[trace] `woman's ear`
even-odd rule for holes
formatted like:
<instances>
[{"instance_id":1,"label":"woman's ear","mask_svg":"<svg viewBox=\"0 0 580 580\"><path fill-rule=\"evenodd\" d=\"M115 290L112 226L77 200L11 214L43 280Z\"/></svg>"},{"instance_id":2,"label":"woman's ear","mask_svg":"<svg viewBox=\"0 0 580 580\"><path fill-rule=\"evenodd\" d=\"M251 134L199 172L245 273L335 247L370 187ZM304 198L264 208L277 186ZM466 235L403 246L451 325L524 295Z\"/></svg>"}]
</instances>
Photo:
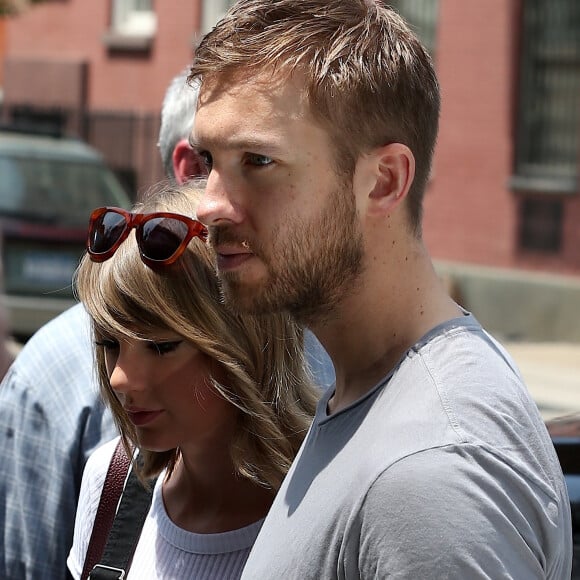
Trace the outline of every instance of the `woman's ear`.
<instances>
[{"instance_id":1,"label":"woman's ear","mask_svg":"<svg viewBox=\"0 0 580 580\"><path fill-rule=\"evenodd\" d=\"M415 173L415 158L409 147L400 143L392 143L376 149L372 154L375 166L376 184L368 196L373 210L379 212L392 211L406 196L412 184Z\"/></svg>"},{"instance_id":2,"label":"woman's ear","mask_svg":"<svg viewBox=\"0 0 580 580\"><path fill-rule=\"evenodd\" d=\"M176 145L172 154L172 161L175 178L178 183L182 184L194 177L198 177L207 175L207 170L205 165L200 157L190 146L187 139L181 139Z\"/></svg>"}]
</instances>

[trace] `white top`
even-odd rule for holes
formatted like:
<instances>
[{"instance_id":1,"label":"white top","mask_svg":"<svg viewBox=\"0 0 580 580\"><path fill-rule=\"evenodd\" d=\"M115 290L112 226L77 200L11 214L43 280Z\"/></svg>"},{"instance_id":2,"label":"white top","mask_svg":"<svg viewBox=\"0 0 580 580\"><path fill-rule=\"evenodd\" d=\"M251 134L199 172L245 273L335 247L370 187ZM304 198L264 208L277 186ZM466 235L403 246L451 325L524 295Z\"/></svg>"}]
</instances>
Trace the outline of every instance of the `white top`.
<instances>
[{"instance_id":1,"label":"white top","mask_svg":"<svg viewBox=\"0 0 580 580\"><path fill-rule=\"evenodd\" d=\"M201 534L184 531L171 521L164 506L162 494L162 484L164 477L163 472L157 480L153 493L151 508L146 518L127 579L176 579L191 578L197 580L231 580L239 578L252 546L263 523L263 519L246 527L223 533ZM89 458L83 476L75 524L73 545L67 561L68 567L74 579L80 578L106 473L118 438L97 449Z\"/></svg>"}]
</instances>

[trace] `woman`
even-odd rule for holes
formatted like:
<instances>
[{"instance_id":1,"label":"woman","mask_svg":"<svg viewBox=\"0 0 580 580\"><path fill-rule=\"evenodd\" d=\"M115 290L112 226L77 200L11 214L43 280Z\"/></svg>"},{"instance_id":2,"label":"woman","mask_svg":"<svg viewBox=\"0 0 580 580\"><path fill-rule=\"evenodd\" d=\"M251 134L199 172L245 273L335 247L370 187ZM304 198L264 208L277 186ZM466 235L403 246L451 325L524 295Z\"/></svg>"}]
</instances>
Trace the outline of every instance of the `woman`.
<instances>
[{"instance_id":1,"label":"woman","mask_svg":"<svg viewBox=\"0 0 580 580\"><path fill-rule=\"evenodd\" d=\"M210 251L204 242L204 226L187 216L194 215L199 193L192 185L180 190L167 188L153 194L131 214L106 207L92 213L88 251L77 272L77 292L93 320L97 364L102 394L111 408L127 451L138 448L141 466L134 465L143 480L159 474L153 492L153 497L127 578L238 578L269 506L308 428L316 399L303 357L302 331L285 315L255 316L231 312L222 302ZM115 440L97 450L88 461L83 477L73 545L67 564L74 578L80 578L103 482L115 445ZM160 216L154 212L176 212Z\"/></svg>"}]
</instances>

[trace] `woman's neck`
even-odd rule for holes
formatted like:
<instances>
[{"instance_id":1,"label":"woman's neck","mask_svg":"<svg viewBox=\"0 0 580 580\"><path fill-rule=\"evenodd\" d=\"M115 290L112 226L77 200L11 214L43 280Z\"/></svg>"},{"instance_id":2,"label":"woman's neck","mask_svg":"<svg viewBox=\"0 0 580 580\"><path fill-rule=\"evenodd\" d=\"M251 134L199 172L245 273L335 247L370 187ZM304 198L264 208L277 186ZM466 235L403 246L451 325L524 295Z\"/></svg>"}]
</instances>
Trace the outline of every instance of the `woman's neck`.
<instances>
[{"instance_id":1,"label":"woman's neck","mask_svg":"<svg viewBox=\"0 0 580 580\"><path fill-rule=\"evenodd\" d=\"M234 530L251 524L266 516L274 497L275 492L235 473L233 465L229 456L221 458L214 455L201 462L199 457L193 459L185 454L179 459L172 474L163 484L163 498L166 510L171 520L179 527L188 531L199 533L216 533Z\"/></svg>"}]
</instances>

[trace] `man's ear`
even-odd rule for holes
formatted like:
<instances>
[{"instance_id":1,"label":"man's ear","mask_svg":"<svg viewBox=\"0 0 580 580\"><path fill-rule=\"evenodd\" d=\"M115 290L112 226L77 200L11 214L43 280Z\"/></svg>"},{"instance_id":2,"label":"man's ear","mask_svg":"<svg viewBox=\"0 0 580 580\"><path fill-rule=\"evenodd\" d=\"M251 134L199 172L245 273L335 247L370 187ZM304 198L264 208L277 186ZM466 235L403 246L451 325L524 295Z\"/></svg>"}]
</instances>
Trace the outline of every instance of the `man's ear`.
<instances>
[{"instance_id":1,"label":"man's ear","mask_svg":"<svg viewBox=\"0 0 580 580\"><path fill-rule=\"evenodd\" d=\"M200 157L190 146L187 139L181 139L176 145L172 154L172 162L176 181L181 185L193 177L198 177L207 175L207 170L205 165Z\"/></svg>"},{"instance_id":2,"label":"man's ear","mask_svg":"<svg viewBox=\"0 0 580 580\"><path fill-rule=\"evenodd\" d=\"M415 159L413 153L406 145L399 143L392 143L376 149L372 154L375 166L376 183L369 195L369 200L376 211L382 212L394 209L406 196L413 182L415 174Z\"/></svg>"}]
</instances>

